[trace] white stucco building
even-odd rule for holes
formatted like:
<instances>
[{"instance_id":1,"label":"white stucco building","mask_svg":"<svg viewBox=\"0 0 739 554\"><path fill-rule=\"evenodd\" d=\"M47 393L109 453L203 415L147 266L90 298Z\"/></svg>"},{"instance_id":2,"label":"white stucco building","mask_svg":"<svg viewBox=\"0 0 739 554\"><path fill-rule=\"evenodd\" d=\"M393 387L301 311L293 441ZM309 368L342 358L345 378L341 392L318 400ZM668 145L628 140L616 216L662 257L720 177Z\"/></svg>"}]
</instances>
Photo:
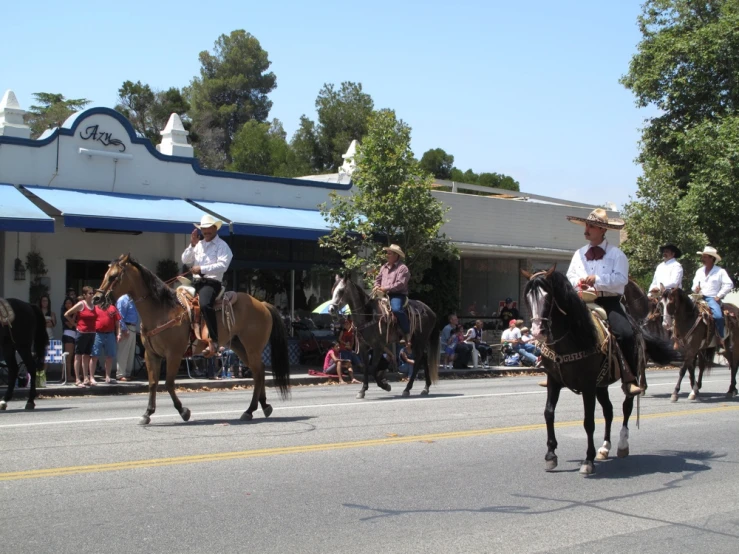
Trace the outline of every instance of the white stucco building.
<instances>
[{"instance_id":1,"label":"white stucco building","mask_svg":"<svg viewBox=\"0 0 739 554\"><path fill-rule=\"evenodd\" d=\"M48 270L46 280L56 312L68 287L98 286L110 260L127 251L153 270L162 259L179 260L195 222L206 212L226 221L220 233L229 240L235 257L228 275L229 287L252 292L261 285L254 269L276 272L289 289L292 277L305 298L314 295L319 302L328 298L329 275L314 270L332 257L317 245L317 238L329 230L317 207L328 200L330 191L351 195L353 143L339 174L290 179L206 170L199 166L180 120L174 113L163 133L163 142L155 149L149 140L138 137L130 123L120 114L108 108L91 108L73 115L60 128L48 131L33 141L14 95L8 90L0 103L0 296L28 299L30 274L19 280L15 270L15 258L25 261L29 251L39 252ZM497 301L508 296L520 297L519 267L542 267L553 262L568 263L573 251L584 243L581 231L566 221L565 215L587 215L594 206L554 199L442 182L453 192L433 192L450 210L444 232L460 247L461 313L466 314L471 306L482 316L497 311ZM463 191L473 189L488 192L491 196L473 196ZM286 304L288 295L281 294L277 303Z\"/></svg>"}]
</instances>

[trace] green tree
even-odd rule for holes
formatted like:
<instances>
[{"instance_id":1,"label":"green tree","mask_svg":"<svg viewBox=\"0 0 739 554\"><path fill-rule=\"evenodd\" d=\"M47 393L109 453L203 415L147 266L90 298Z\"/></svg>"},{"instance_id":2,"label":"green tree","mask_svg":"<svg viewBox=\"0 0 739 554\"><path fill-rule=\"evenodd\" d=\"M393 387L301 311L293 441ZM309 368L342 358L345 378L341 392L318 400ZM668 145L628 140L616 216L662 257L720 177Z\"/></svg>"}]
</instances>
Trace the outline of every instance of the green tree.
<instances>
[{"instance_id":1,"label":"green tree","mask_svg":"<svg viewBox=\"0 0 739 554\"><path fill-rule=\"evenodd\" d=\"M235 136L247 121L263 122L267 120L272 104L267 95L276 88L276 75L268 70L271 64L266 52L255 37L243 30L236 30L227 35L222 35L216 40L213 53L202 51L199 56L201 65L200 76L193 79L188 91L193 127L198 137L198 153L201 163L206 167L222 169L232 162L230 148Z\"/></svg>"},{"instance_id":2,"label":"green tree","mask_svg":"<svg viewBox=\"0 0 739 554\"><path fill-rule=\"evenodd\" d=\"M423 155L420 162L421 168L431 174L437 179L449 180L451 179L454 160L454 156L447 153L441 148L427 150Z\"/></svg>"},{"instance_id":3,"label":"green tree","mask_svg":"<svg viewBox=\"0 0 739 554\"><path fill-rule=\"evenodd\" d=\"M412 274L412 290L422 292L427 288L422 283L425 271L430 268L433 258L447 259L456 256L456 249L441 231L447 209L431 193L431 176L421 169L410 148L411 129L390 110L381 110L371 116L368 132L358 150L357 167L353 175L354 195L344 196L332 193L330 203L322 205L322 212L332 227L332 232L320 241L322 246L332 248L341 256L347 269L362 271L370 282L382 263L382 246L394 243L399 244L406 254L406 262Z\"/></svg>"},{"instance_id":4,"label":"green tree","mask_svg":"<svg viewBox=\"0 0 739 554\"><path fill-rule=\"evenodd\" d=\"M514 191L519 191L520 187L519 182L509 176L496 173L481 173L478 178L478 184L481 186L487 186L487 187L503 189Z\"/></svg>"},{"instance_id":5,"label":"green tree","mask_svg":"<svg viewBox=\"0 0 739 554\"><path fill-rule=\"evenodd\" d=\"M48 129L60 127L67 118L76 112L81 110L92 101L85 99L66 99L62 94L39 92L32 95L40 105L31 105L25 117L26 123L30 126L31 130L32 138L36 138Z\"/></svg>"},{"instance_id":6,"label":"green tree","mask_svg":"<svg viewBox=\"0 0 739 554\"><path fill-rule=\"evenodd\" d=\"M690 244L709 243L719 249L731 274L739 268L739 241L734 230L733 217L736 212L737 152L739 145L737 122L739 103L739 0L647 0L638 21L643 38L621 83L635 93L637 106L658 108L658 115L648 119L643 130L639 159L644 171L635 202L656 210L659 216L650 221L648 210L643 217L628 218L628 241L635 251L642 252L649 248L674 224L667 216L688 218L691 223L684 239ZM635 214L642 213L633 205L628 208ZM677 190L668 192L670 186Z\"/></svg>"},{"instance_id":7,"label":"green tree","mask_svg":"<svg viewBox=\"0 0 739 554\"><path fill-rule=\"evenodd\" d=\"M165 91L155 91L147 84L142 84L140 80L135 83L127 79L119 90L118 104L114 108L129 120L139 134L148 138L155 144L161 143L161 132L165 127L172 113L177 113L183 120L183 124L186 128L190 128L190 122L186 116L190 107L179 89L172 87Z\"/></svg>"},{"instance_id":8,"label":"green tree","mask_svg":"<svg viewBox=\"0 0 739 554\"><path fill-rule=\"evenodd\" d=\"M290 143L291 149L295 156L296 160L296 166L303 171L295 175L307 175L319 172L323 167L322 154L315 123L304 115L300 119L300 123L298 128L294 134Z\"/></svg>"},{"instance_id":9,"label":"green tree","mask_svg":"<svg viewBox=\"0 0 739 554\"><path fill-rule=\"evenodd\" d=\"M303 168L299 166L296 156L286 141L286 134L282 124L277 118L270 123L261 123L254 121L248 121L236 135L232 144L231 151L233 162L228 166L228 170L256 174L287 177L297 176Z\"/></svg>"}]
</instances>

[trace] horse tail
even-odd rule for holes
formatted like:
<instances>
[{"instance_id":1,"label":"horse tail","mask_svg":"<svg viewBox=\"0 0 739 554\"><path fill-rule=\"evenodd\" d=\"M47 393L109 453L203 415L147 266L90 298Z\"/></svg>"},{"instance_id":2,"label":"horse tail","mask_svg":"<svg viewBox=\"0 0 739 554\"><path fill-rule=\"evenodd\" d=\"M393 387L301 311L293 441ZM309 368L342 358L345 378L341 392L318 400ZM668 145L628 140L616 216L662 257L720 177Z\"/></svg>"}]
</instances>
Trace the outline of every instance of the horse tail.
<instances>
[{"instance_id":1,"label":"horse tail","mask_svg":"<svg viewBox=\"0 0 739 554\"><path fill-rule=\"evenodd\" d=\"M682 358L682 354L673 348L670 341L654 335L645 328L641 330L644 340L647 354L651 360L660 365L668 365L674 362L678 361Z\"/></svg>"},{"instance_id":2,"label":"horse tail","mask_svg":"<svg viewBox=\"0 0 739 554\"><path fill-rule=\"evenodd\" d=\"M281 315L273 305L264 303L271 315L272 319L272 330L270 335L270 339L272 370L274 381L279 390L281 397L286 400L289 396L290 380L289 353L288 348L288 335L287 330Z\"/></svg>"},{"instance_id":3,"label":"horse tail","mask_svg":"<svg viewBox=\"0 0 739 554\"><path fill-rule=\"evenodd\" d=\"M49 337L46 328L46 321L41 308L35 305L31 305L35 320L34 349L34 354L39 368L43 365L49 341Z\"/></svg>"},{"instance_id":4,"label":"horse tail","mask_svg":"<svg viewBox=\"0 0 739 554\"><path fill-rule=\"evenodd\" d=\"M438 383L439 377L440 349L440 331L437 325L434 325L434 327L429 338L429 350L428 359L429 371L431 382L435 384Z\"/></svg>"}]
</instances>

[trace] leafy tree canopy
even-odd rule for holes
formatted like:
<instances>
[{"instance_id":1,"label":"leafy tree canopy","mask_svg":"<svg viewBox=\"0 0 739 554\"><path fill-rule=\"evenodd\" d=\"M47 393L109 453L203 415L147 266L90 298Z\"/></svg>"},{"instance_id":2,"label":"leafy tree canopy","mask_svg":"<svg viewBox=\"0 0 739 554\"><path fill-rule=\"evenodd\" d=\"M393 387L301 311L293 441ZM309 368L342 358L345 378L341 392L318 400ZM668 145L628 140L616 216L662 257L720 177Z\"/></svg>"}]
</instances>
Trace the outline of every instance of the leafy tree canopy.
<instances>
[{"instance_id":1,"label":"leafy tree canopy","mask_svg":"<svg viewBox=\"0 0 739 554\"><path fill-rule=\"evenodd\" d=\"M333 228L331 234L321 239L321 246L332 248L340 254L347 268L360 271L371 280L383 262L382 246L398 243L407 255L406 262L412 274L412 290L423 292L422 280L434 257L445 259L456 256L456 250L441 231L447 209L431 194L431 176L420 167L410 148L411 129L390 110L381 110L374 113L370 119L368 132L358 150L356 161L357 167L353 175L354 194L349 197L332 193L330 203L322 205L322 212Z\"/></svg>"},{"instance_id":2,"label":"leafy tree canopy","mask_svg":"<svg viewBox=\"0 0 739 554\"><path fill-rule=\"evenodd\" d=\"M67 118L76 112L81 110L92 101L85 99L67 99L61 94L40 92L33 94L34 99L41 105L31 105L25 117L26 123L30 126L32 138L36 138L48 129L60 127Z\"/></svg>"},{"instance_id":3,"label":"leafy tree canopy","mask_svg":"<svg viewBox=\"0 0 739 554\"><path fill-rule=\"evenodd\" d=\"M190 107L179 89L172 87L165 91L155 91L147 84L142 84L140 80L135 83L127 79L118 90L119 96L115 109L129 119L138 133L156 144L161 143L161 132L165 127L172 113L177 113L183 120L183 125L188 129L191 123L186 116Z\"/></svg>"},{"instance_id":4,"label":"leafy tree canopy","mask_svg":"<svg viewBox=\"0 0 739 554\"><path fill-rule=\"evenodd\" d=\"M454 156L447 153L441 148L427 150L423 155L420 162L421 168L432 175L437 179L450 180L451 178L454 160Z\"/></svg>"},{"instance_id":5,"label":"leafy tree canopy","mask_svg":"<svg viewBox=\"0 0 739 554\"><path fill-rule=\"evenodd\" d=\"M199 56L201 65L200 76L193 79L188 91L193 127L198 136L198 154L203 165L210 168L221 169L231 163L231 142L247 121L263 122L267 120L272 104L268 97L269 93L276 88L276 75L268 70L271 64L266 52L255 37L243 30L236 30L227 35L222 35L216 40L213 53L202 51Z\"/></svg>"}]
</instances>

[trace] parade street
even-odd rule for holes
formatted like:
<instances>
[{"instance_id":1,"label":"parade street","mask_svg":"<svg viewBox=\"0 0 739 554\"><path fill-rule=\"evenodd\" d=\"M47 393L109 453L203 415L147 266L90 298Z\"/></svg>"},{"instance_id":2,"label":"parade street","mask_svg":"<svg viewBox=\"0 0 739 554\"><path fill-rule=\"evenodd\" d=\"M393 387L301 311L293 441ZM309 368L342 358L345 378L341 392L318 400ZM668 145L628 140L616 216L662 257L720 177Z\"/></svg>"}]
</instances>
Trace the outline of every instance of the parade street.
<instances>
[{"instance_id":1,"label":"parade street","mask_svg":"<svg viewBox=\"0 0 739 554\"><path fill-rule=\"evenodd\" d=\"M157 552L569 552L735 552L739 541L739 400L727 400L728 369L720 366L704 379L701 401L688 403L685 382L679 403L669 402L677 371L649 371L649 389L640 406L640 430L631 419L630 457L616 458L622 394L616 385L610 388L615 410L611 459L596 464L596 474L586 478L577 473L586 449L581 398L564 390L557 412L559 468L550 474L543 471L546 442L543 413L546 394L534 376L441 381L429 397L400 398L397 382L389 395L373 385L363 401L353 399L358 386L294 387L290 401L281 402L272 388L266 392L275 412L266 420L259 410L251 423L239 422L252 391L180 393L181 400L194 414L187 424L178 417L167 394L158 395L158 409L148 427L137 423L147 404L145 395L40 399L35 412L23 412L24 401L15 401L0 415L3 552L73 553ZM602 444L603 423L597 419L596 448Z\"/></svg>"}]
</instances>

